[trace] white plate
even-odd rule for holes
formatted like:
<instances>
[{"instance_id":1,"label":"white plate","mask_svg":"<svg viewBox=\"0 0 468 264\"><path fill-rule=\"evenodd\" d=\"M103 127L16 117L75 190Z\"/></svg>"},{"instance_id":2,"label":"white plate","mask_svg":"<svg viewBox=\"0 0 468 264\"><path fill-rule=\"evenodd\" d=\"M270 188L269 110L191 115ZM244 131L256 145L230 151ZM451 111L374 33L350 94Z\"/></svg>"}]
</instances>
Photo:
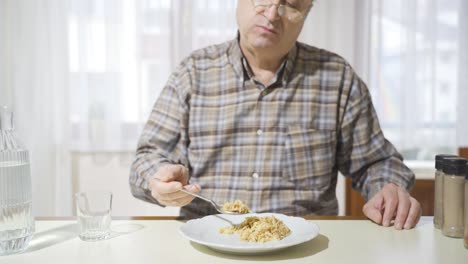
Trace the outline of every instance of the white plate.
<instances>
[{"instance_id":1,"label":"white plate","mask_svg":"<svg viewBox=\"0 0 468 264\"><path fill-rule=\"evenodd\" d=\"M292 217L281 214L268 213L258 214L253 213L242 215L228 215L224 214L212 215L186 222L180 229L180 233L189 240L212 248L219 251L232 253L249 254L255 254L278 250L300 244L309 241L314 238L319 234L319 228L316 224L299 217ZM241 241L238 234L227 235L219 233L219 229L230 225L230 221L233 224L238 224L245 220L246 216L254 216L263 217L272 215L284 222L291 231L291 234L279 241L272 241L264 243L249 242Z\"/></svg>"}]
</instances>

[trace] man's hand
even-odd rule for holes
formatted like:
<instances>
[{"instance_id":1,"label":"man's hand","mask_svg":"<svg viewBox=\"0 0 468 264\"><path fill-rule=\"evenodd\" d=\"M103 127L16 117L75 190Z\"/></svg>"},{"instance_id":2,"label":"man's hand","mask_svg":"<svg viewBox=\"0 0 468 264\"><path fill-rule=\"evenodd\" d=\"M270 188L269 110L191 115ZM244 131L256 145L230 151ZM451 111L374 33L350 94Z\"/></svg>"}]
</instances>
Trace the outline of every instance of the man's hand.
<instances>
[{"instance_id":1,"label":"man's hand","mask_svg":"<svg viewBox=\"0 0 468 264\"><path fill-rule=\"evenodd\" d=\"M168 164L160 167L153 178L158 178L151 180L149 186L152 196L161 204L167 206L176 206L180 207L189 204L195 197L180 191L182 188L195 193L199 193L202 188L198 185L188 185L188 169L181 165Z\"/></svg>"},{"instance_id":2,"label":"man's hand","mask_svg":"<svg viewBox=\"0 0 468 264\"><path fill-rule=\"evenodd\" d=\"M381 224L386 227L390 226L391 220L395 219L394 225L396 229L401 230L402 228L407 229L413 228L418 222L422 213L421 206L419 202L415 198L411 197L407 191L402 187L396 186L393 182L386 185L373 197L364 205L363 210L364 215L377 224Z\"/></svg>"}]
</instances>

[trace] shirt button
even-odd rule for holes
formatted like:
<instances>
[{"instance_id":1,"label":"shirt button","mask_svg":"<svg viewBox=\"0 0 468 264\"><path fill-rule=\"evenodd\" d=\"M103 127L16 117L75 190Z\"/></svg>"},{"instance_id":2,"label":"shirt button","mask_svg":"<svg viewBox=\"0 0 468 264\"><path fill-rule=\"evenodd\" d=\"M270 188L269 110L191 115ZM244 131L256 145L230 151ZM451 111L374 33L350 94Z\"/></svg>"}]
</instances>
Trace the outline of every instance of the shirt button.
<instances>
[{"instance_id":1,"label":"shirt button","mask_svg":"<svg viewBox=\"0 0 468 264\"><path fill-rule=\"evenodd\" d=\"M253 173L252 176L254 178L258 178L259 176L259 174L257 173Z\"/></svg>"},{"instance_id":2,"label":"shirt button","mask_svg":"<svg viewBox=\"0 0 468 264\"><path fill-rule=\"evenodd\" d=\"M261 136L263 133L264 132L260 129L258 129L257 132L256 132L258 136Z\"/></svg>"}]
</instances>

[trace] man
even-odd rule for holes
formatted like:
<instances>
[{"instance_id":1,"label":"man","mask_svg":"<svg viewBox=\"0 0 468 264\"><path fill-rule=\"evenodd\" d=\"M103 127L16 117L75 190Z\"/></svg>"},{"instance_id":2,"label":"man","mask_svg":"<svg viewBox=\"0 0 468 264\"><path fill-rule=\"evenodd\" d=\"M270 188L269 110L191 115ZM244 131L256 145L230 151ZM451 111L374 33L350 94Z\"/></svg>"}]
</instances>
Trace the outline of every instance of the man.
<instances>
[{"instance_id":1,"label":"man","mask_svg":"<svg viewBox=\"0 0 468 264\"><path fill-rule=\"evenodd\" d=\"M352 179L353 185L368 200L363 209L364 214L373 221L388 227L393 219L396 229L408 229L415 226L421 214L420 204L406 191L414 184L414 175L402 162L402 157L383 136L368 90L347 62L338 55L297 42L304 20L313 4L312 0L239 0L237 10L239 34L235 40L196 51L183 61L170 78L155 105L140 139L130 178L131 191L135 197L165 206L181 206L181 215L191 218L216 213L212 206L181 191L183 189L202 194L221 204L238 199L244 201L255 212L275 212L293 215L337 214L338 208L335 191L338 170Z\"/></svg>"}]
</instances>

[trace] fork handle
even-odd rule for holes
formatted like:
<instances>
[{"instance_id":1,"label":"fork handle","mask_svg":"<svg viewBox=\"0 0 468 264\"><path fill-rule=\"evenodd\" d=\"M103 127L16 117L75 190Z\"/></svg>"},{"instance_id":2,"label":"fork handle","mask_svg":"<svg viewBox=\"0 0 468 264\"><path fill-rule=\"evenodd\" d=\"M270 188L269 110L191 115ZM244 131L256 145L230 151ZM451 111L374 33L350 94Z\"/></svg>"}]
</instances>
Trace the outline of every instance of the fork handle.
<instances>
[{"instance_id":1,"label":"fork handle","mask_svg":"<svg viewBox=\"0 0 468 264\"><path fill-rule=\"evenodd\" d=\"M181 189L181 191L188 194L196 197L211 203L213 202L209 199L199 194L183 189Z\"/></svg>"}]
</instances>

